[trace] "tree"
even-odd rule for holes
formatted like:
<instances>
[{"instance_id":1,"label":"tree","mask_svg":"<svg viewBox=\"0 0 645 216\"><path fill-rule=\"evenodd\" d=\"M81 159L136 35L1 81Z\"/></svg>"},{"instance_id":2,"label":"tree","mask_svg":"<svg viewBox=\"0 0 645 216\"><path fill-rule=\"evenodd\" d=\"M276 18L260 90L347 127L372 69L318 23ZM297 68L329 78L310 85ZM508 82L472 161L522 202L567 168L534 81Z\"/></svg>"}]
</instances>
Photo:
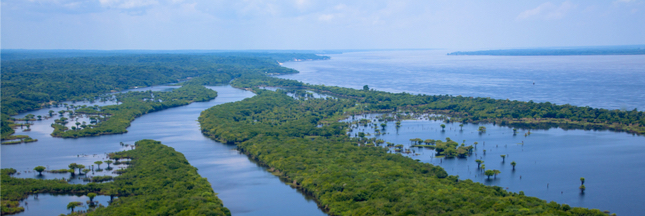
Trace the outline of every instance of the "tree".
<instances>
[{"instance_id":1,"label":"tree","mask_svg":"<svg viewBox=\"0 0 645 216\"><path fill-rule=\"evenodd\" d=\"M475 149L478 144L478 142L474 142L475 147Z\"/></svg>"},{"instance_id":2,"label":"tree","mask_svg":"<svg viewBox=\"0 0 645 216\"><path fill-rule=\"evenodd\" d=\"M484 126L480 126L478 129L479 132L481 133L485 133L486 131L486 127Z\"/></svg>"},{"instance_id":3,"label":"tree","mask_svg":"<svg viewBox=\"0 0 645 216\"><path fill-rule=\"evenodd\" d=\"M580 178L581 184L582 185L584 185L585 181L585 178L583 177Z\"/></svg>"},{"instance_id":4,"label":"tree","mask_svg":"<svg viewBox=\"0 0 645 216\"><path fill-rule=\"evenodd\" d=\"M55 113L55 111L51 110L49 110L49 116L52 117L53 117L53 113Z\"/></svg>"},{"instance_id":5,"label":"tree","mask_svg":"<svg viewBox=\"0 0 645 216\"><path fill-rule=\"evenodd\" d=\"M77 127L78 129L81 124L80 122L77 122L75 124Z\"/></svg>"},{"instance_id":6,"label":"tree","mask_svg":"<svg viewBox=\"0 0 645 216\"><path fill-rule=\"evenodd\" d=\"M586 189L587 188L583 185L582 184L579 188L582 194L583 192L584 194L584 192Z\"/></svg>"},{"instance_id":7,"label":"tree","mask_svg":"<svg viewBox=\"0 0 645 216\"><path fill-rule=\"evenodd\" d=\"M39 175L42 175L42 172L47 168L43 166L38 166L33 169L38 172L39 172Z\"/></svg>"},{"instance_id":8,"label":"tree","mask_svg":"<svg viewBox=\"0 0 645 216\"><path fill-rule=\"evenodd\" d=\"M42 120L42 116L40 115L37 116L38 120Z\"/></svg>"},{"instance_id":9,"label":"tree","mask_svg":"<svg viewBox=\"0 0 645 216\"><path fill-rule=\"evenodd\" d=\"M480 165L485 161L483 161L479 159L478 159L474 161L478 164L478 168L480 168Z\"/></svg>"},{"instance_id":10,"label":"tree","mask_svg":"<svg viewBox=\"0 0 645 216\"><path fill-rule=\"evenodd\" d=\"M369 86L368 85L364 85L363 88L363 90L368 91L369 91Z\"/></svg>"},{"instance_id":11,"label":"tree","mask_svg":"<svg viewBox=\"0 0 645 216\"><path fill-rule=\"evenodd\" d=\"M506 155L500 155L502 158L503 160L503 164L505 161L505 159Z\"/></svg>"},{"instance_id":12,"label":"tree","mask_svg":"<svg viewBox=\"0 0 645 216\"><path fill-rule=\"evenodd\" d=\"M463 124L459 124L460 128L460 130L463 130L463 126L465 126Z\"/></svg>"},{"instance_id":13,"label":"tree","mask_svg":"<svg viewBox=\"0 0 645 216\"><path fill-rule=\"evenodd\" d=\"M111 164L114 162L110 160L105 160L107 161L103 161L107 164L109 170L110 167L110 163Z\"/></svg>"},{"instance_id":14,"label":"tree","mask_svg":"<svg viewBox=\"0 0 645 216\"><path fill-rule=\"evenodd\" d=\"M384 131L387 125L386 123L381 123L380 126L381 126Z\"/></svg>"},{"instance_id":15,"label":"tree","mask_svg":"<svg viewBox=\"0 0 645 216\"><path fill-rule=\"evenodd\" d=\"M485 164L482 164L481 167L482 170L485 170ZM483 161L482 160L482 162L483 162Z\"/></svg>"},{"instance_id":16,"label":"tree","mask_svg":"<svg viewBox=\"0 0 645 216\"><path fill-rule=\"evenodd\" d=\"M512 161L511 164L513 168L513 170L515 170L516 162L514 161Z\"/></svg>"},{"instance_id":17,"label":"tree","mask_svg":"<svg viewBox=\"0 0 645 216\"><path fill-rule=\"evenodd\" d=\"M76 173L74 173L76 168L78 167L78 164L74 163L72 163L67 166L70 168L72 176L73 175Z\"/></svg>"},{"instance_id":18,"label":"tree","mask_svg":"<svg viewBox=\"0 0 645 216\"><path fill-rule=\"evenodd\" d=\"M444 124L439 125L441 126L443 132L445 129L446 125Z\"/></svg>"},{"instance_id":19,"label":"tree","mask_svg":"<svg viewBox=\"0 0 645 216\"><path fill-rule=\"evenodd\" d=\"M62 116L64 116L62 115L66 112L63 110L58 111L59 115Z\"/></svg>"},{"instance_id":20,"label":"tree","mask_svg":"<svg viewBox=\"0 0 645 216\"><path fill-rule=\"evenodd\" d=\"M98 169L100 169L100 165L104 162L101 161L97 161L93 163L97 164Z\"/></svg>"},{"instance_id":21,"label":"tree","mask_svg":"<svg viewBox=\"0 0 645 216\"><path fill-rule=\"evenodd\" d=\"M98 195L95 193L88 193L87 196L90 200L90 202L93 202L93 199Z\"/></svg>"},{"instance_id":22,"label":"tree","mask_svg":"<svg viewBox=\"0 0 645 216\"><path fill-rule=\"evenodd\" d=\"M71 209L71 212L74 212L74 208L80 206L84 205L80 202L76 201L73 202L71 202L67 205L67 209Z\"/></svg>"},{"instance_id":23,"label":"tree","mask_svg":"<svg viewBox=\"0 0 645 216\"><path fill-rule=\"evenodd\" d=\"M496 178L497 174L500 174L502 172L498 170L493 170L495 178Z\"/></svg>"},{"instance_id":24,"label":"tree","mask_svg":"<svg viewBox=\"0 0 645 216\"><path fill-rule=\"evenodd\" d=\"M513 135L516 135L517 129L515 128L513 128Z\"/></svg>"},{"instance_id":25,"label":"tree","mask_svg":"<svg viewBox=\"0 0 645 216\"><path fill-rule=\"evenodd\" d=\"M486 170L485 173L486 177L487 175L489 180L491 176L495 175L495 172L492 170Z\"/></svg>"},{"instance_id":26,"label":"tree","mask_svg":"<svg viewBox=\"0 0 645 216\"><path fill-rule=\"evenodd\" d=\"M82 170L84 175L85 174L86 174L90 171L92 170L88 169L84 169Z\"/></svg>"},{"instance_id":27,"label":"tree","mask_svg":"<svg viewBox=\"0 0 645 216\"><path fill-rule=\"evenodd\" d=\"M81 172L83 168L84 170L85 166L80 164L77 164L76 166L77 170L78 168L79 174L83 174Z\"/></svg>"}]
</instances>

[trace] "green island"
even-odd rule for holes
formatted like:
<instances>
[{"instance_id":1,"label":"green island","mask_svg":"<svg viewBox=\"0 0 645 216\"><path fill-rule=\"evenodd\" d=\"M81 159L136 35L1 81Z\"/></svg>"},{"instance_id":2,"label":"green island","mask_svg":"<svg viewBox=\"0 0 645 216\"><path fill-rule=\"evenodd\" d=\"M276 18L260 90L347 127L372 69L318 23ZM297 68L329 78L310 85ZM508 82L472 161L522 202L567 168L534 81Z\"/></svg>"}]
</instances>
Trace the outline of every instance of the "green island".
<instances>
[{"instance_id":1,"label":"green island","mask_svg":"<svg viewBox=\"0 0 645 216\"><path fill-rule=\"evenodd\" d=\"M67 183L65 180L50 180L15 178L11 176L15 169L2 169L2 215L24 211L23 207L18 206L18 201L25 198L31 194L45 193L60 194L87 195L89 197L98 195L118 196L107 206L91 206L87 212L81 213L75 212L71 214L89 215L230 215L230 211L224 207L221 200L217 197L208 181L197 173L197 169L189 164L183 154L154 140L141 140L135 143L136 149L111 154L110 156L116 158L131 158L130 165L124 170L112 182L100 183L89 183L85 185Z\"/></svg>"},{"instance_id":2,"label":"green island","mask_svg":"<svg viewBox=\"0 0 645 216\"><path fill-rule=\"evenodd\" d=\"M236 144L238 149L269 168L271 172L287 181L291 185L314 197L321 208L332 215L387 215L442 214L469 215L473 214L560 215L605 215L600 211L595 209L575 208L526 196L522 193L507 192L500 187L489 187L469 180L461 181L455 176L448 176L444 169L397 154L389 154L386 149L361 145L359 138L351 138L345 135L347 124L335 121L358 107L354 100L333 98L299 100L285 94L283 90L271 91L254 88L257 95L239 102L225 104L213 107L202 112L199 119L204 134L220 142Z\"/></svg>"}]
</instances>

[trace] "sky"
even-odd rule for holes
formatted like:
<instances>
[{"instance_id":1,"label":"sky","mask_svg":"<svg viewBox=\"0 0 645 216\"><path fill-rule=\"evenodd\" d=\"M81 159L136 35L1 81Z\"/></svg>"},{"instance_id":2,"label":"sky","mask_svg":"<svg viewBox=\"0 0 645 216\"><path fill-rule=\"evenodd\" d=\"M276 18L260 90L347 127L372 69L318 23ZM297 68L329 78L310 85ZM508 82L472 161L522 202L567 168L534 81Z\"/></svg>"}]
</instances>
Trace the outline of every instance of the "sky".
<instances>
[{"instance_id":1,"label":"sky","mask_svg":"<svg viewBox=\"0 0 645 216\"><path fill-rule=\"evenodd\" d=\"M574 46L627 45L645 44L645 0L575 0L559 1L513 0L473 1L453 0L358 0L352 1L330 0L139 0L1 0L1 49L76 49L109 50L135 49L158 50L196 49L203 50L291 49L310 50L337 49L419 49L430 48L466 50Z\"/></svg>"}]
</instances>

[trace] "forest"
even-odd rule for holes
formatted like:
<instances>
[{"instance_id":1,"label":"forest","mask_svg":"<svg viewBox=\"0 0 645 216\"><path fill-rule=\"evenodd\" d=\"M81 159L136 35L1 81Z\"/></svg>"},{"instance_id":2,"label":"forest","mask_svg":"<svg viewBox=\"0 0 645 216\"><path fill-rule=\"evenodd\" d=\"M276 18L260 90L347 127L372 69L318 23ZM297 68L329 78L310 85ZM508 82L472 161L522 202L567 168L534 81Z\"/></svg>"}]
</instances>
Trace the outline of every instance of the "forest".
<instances>
[{"instance_id":1,"label":"forest","mask_svg":"<svg viewBox=\"0 0 645 216\"><path fill-rule=\"evenodd\" d=\"M70 56L63 58L52 58L56 56L50 52L16 52L3 53L1 69L1 100L2 140L12 139L14 120L11 116L22 112L51 107L55 103L65 101L73 101L92 100L105 93L116 92L137 87L143 87L184 81L188 84L213 85L225 84L244 74L280 74L297 73L297 71L282 67L277 63L297 59L328 59L328 57L304 53L215 53L193 54L160 54L116 53L111 54L101 53L95 55L91 53L72 53L64 56Z\"/></svg>"},{"instance_id":2,"label":"forest","mask_svg":"<svg viewBox=\"0 0 645 216\"><path fill-rule=\"evenodd\" d=\"M186 105L195 102L207 101L213 99L217 96L216 92L201 85L188 84L168 92L161 92L143 91L145 92L133 91L114 95L117 101L121 103L117 105L111 105L100 107L87 107L74 110L70 113L77 115L85 115L94 116L105 119L93 125L78 124L71 129L61 124L53 125L54 129L52 136L56 137L71 138L109 134L117 134L127 132L127 128L134 119L144 114L174 107ZM61 113L61 119L65 118ZM87 126L82 128L79 126Z\"/></svg>"},{"instance_id":3,"label":"forest","mask_svg":"<svg viewBox=\"0 0 645 216\"><path fill-rule=\"evenodd\" d=\"M17 202L31 194L45 193L60 194L87 195L91 193L118 197L111 202L109 206L92 206L86 215L230 215L230 211L224 207L221 200L217 197L208 181L197 173L197 169L189 164L184 155L167 146L153 140L140 140L135 143L136 149L109 154L112 159L125 158L131 159L130 164L114 181L104 183L70 184L63 180L51 180L16 178L11 175L16 171L10 168L2 169L1 190L2 200L2 214L19 211L24 207L17 206Z\"/></svg>"},{"instance_id":4,"label":"forest","mask_svg":"<svg viewBox=\"0 0 645 216\"><path fill-rule=\"evenodd\" d=\"M603 215L602 211L572 207L525 196L522 192L518 193L508 192L499 187L489 187L469 180L461 181L455 176L450 176L440 167L418 162L402 155L388 153L386 148L360 145L359 139L346 137L347 124L329 120L344 115L360 106L354 100L329 98L319 99L311 98L299 99L286 95L286 91L279 90L275 92L255 88L257 95L239 102L223 104L203 111L199 118L203 134L221 142L236 144L239 150L247 154L261 164L268 166L270 171L288 181L291 185L315 197L320 207L332 215L386 215L444 214L467 215L477 214L540 215Z\"/></svg>"},{"instance_id":5,"label":"forest","mask_svg":"<svg viewBox=\"0 0 645 216\"><path fill-rule=\"evenodd\" d=\"M526 102L487 98L444 95L428 95L404 93L392 93L381 91L355 89L331 86L305 84L298 81L282 79L271 77L261 77L250 75L235 79L231 84L240 88L251 88L259 86L269 86L310 90L320 93L352 100L363 105L360 110L354 110L354 114L363 113L371 113L405 111L417 113L431 113L446 114L452 117L446 121L469 123L489 122L506 126L534 129L547 129L553 127L559 127L567 129L608 130L622 131L641 135L645 135L645 113L636 109L630 111L612 110L597 108L572 106L568 104L558 105L549 102L537 103L530 101Z\"/></svg>"}]
</instances>

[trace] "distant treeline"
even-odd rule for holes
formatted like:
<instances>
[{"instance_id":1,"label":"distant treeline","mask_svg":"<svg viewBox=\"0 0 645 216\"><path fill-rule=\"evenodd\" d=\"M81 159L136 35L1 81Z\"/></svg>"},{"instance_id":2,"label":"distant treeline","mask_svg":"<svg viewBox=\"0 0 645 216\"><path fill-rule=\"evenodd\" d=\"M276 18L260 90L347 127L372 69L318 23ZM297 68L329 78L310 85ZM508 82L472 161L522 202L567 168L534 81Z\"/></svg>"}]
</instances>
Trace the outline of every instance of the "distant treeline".
<instances>
[{"instance_id":1,"label":"distant treeline","mask_svg":"<svg viewBox=\"0 0 645 216\"><path fill-rule=\"evenodd\" d=\"M297 59L302 60L313 60L328 59L329 57L303 53L221 53L201 54L197 53L173 54L154 54L118 53L113 56L90 56L82 57L54 58L58 53L53 51L33 52L21 52L15 51L8 54L3 53L1 72L2 116L2 137L6 138L14 132L11 126L13 122L9 115L13 115L27 111L50 107L52 102L90 100L95 98L101 94L139 87L150 86L187 80L187 83L207 85L225 84L238 77L245 74L280 74L297 73L297 71L280 66L278 63ZM26 55L21 57L9 58L15 60L4 60L5 55L13 55ZM71 56L77 55L72 52ZM38 58L43 56L48 58Z\"/></svg>"},{"instance_id":2,"label":"distant treeline","mask_svg":"<svg viewBox=\"0 0 645 216\"><path fill-rule=\"evenodd\" d=\"M449 53L447 55L483 55L506 56L543 56L566 55L641 55L645 54L645 45L641 46L627 46L607 47L573 48L565 48L521 49L492 50L474 51L461 51Z\"/></svg>"},{"instance_id":3,"label":"distant treeline","mask_svg":"<svg viewBox=\"0 0 645 216\"><path fill-rule=\"evenodd\" d=\"M541 128L556 127L584 129L606 129L641 134L645 134L645 113L636 109L630 111L612 110L587 107L579 107L567 104L563 105L558 105L547 102L539 103L486 98L443 95L429 95L402 93L393 93L369 90L359 90L332 86L316 85L309 85L298 81L267 77L245 76L235 80L232 84L242 88L251 88L259 86L271 86L312 90L324 94L351 99L356 103L365 104L360 112L374 113L375 112L410 111L418 113L435 113L448 114L453 117L452 121L468 123L490 122L505 125Z\"/></svg>"},{"instance_id":4,"label":"distant treeline","mask_svg":"<svg viewBox=\"0 0 645 216\"><path fill-rule=\"evenodd\" d=\"M314 197L321 208L333 215L434 215L438 214L459 215L605 215L601 211L582 208L573 208L565 204L560 204L526 196L522 193L507 192L500 187L490 187L468 180L460 181L457 176L448 176L444 169L397 154L388 154L386 148L379 147L359 146L357 138L349 138L346 134L347 124L335 121L340 117L355 111L360 111L364 104L357 104L354 99L337 98L315 99L294 99L281 90L275 92L254 88L258 95L238 102L222 104L206 110L200 115L199 120L204 134L221 142L237 144L238 148L260 163L268 166L270 171L284 179L291 185Z\"/></svg>"},{"instance_id":5,"label":"distant treeline","mask_svg":"<svg viewBox=\"0 0 645 216\"><path fill-rule=\"evenodd\" d=\"M63 180L50 180L17 178L10 176L17 170L8 168L2 170L1 186L2 208L2 214L21 211L17 201L27 198L31 194L43 193L85 195L91 193L118 197L108 207L99 206L89 211L86 215L230 215L230 211L223 205L221 200L217 197L208 181L197 173L197 169L189 164L183 154L154 140L142 140L135 143L136 149L112 154L113 158L131 158L129 167L111 182L104 183L70 184Z\"/></svg>"}]
</instances>

